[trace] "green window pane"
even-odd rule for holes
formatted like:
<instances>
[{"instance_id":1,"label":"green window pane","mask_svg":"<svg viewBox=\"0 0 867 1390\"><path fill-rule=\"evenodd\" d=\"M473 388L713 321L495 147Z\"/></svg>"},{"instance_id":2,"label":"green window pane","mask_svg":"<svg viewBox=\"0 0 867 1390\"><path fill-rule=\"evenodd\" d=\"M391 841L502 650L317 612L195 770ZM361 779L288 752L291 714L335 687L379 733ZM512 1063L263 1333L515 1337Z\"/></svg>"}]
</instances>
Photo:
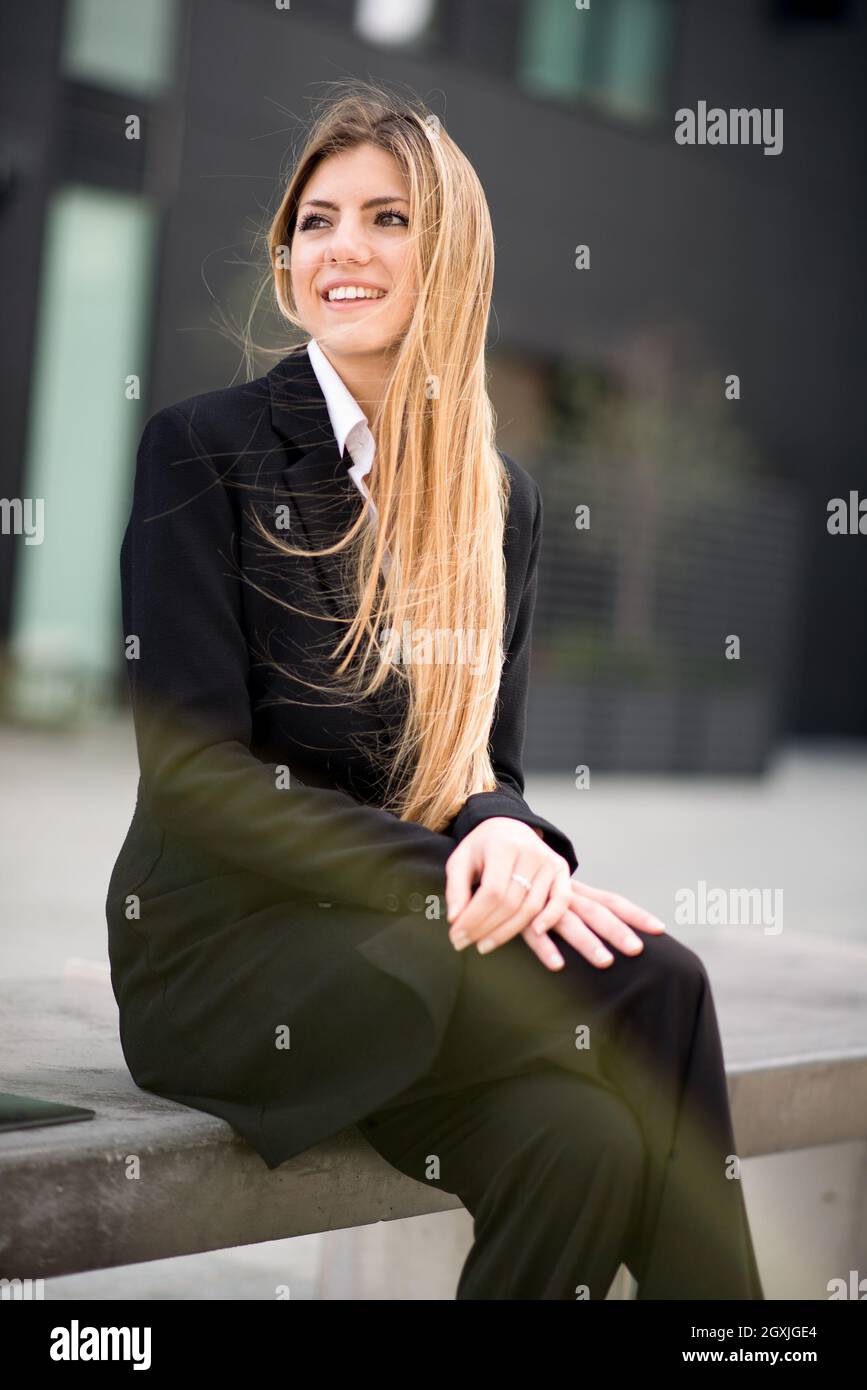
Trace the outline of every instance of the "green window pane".
<instances>
[{"instance_id":1,"label":"green window pane","mask_svg":"<svg viewBox=\"0 0 867 1390\"><path fill-rule=\"evenodd\" d=\"M572 96L582 87L590 40L589 14L578 13L562 0L533 0L524 6L522 31L519 40L519 80L526 89L540 95Z\"/></svg>"},{"instance_id":2,"label":"green window pane","mask_svg":"<svg viewBox=\"0 0 867 1390\"><path fill-rule=\"evenodd\" d=\"M668 58L673 49L675 12L669 0L619 0L613 8L608 62L607 91L611 105L627 113L661 112L665 98L665 81L668 70Z\"/></svg>"},{"instance_id":3,"label":"green window pane","mask_svg":"<svg viewBox=\"0 0 867 1390\"><path fill-rule=\"evenodd\" d=\"M543 97L580 98L622 115L650 116L660 111L673 46L675 14L673 0L611 0L593 4L589 10L576 10L573 0L525 0L518 49L518 82L529 92Z\"/></svg>"},{"instance_id":4,"label":"green window pane","mask_svg":"<svg viewBox=\"0 0 867 1390\"><path fill-rule=\"evenodd\" d=\"M175 35L177 31L176 0L67 0L66 18L61 57L61 71L69 78L113 90L148 95L158 93L173 81Z\"/></svg>"},{"instance_id":5,"label":"green window pane","mask_svg":"<svg viewBox=\"0 0 867 1390\"><path fill-rule=\"evenodd\" d=\"M19 535L11 644L14 671L12 705L17 712L51 719L103 700L119 667L120 637L117 603L119 546L129 504L135 441L143 420L141 403L126 397L126 377L142 374L155 260L157 219L151 206L133 195L69 185L55 195L47 218L23 489L24 498L43 499L44 533L41 543L29 544Z\"/></svg>"}]
</instances>

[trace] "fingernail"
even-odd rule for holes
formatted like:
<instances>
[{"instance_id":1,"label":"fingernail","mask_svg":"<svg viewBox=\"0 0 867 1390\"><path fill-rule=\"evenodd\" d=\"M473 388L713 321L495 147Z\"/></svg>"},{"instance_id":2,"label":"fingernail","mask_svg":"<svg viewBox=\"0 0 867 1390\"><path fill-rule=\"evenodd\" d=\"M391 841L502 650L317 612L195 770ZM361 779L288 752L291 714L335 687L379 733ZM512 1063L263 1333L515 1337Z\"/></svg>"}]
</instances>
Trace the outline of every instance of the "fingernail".
<instances>
[{"instance_id":1,"label":"fingernail","mask_svg":"<svg viewBox=\"0 0 867 1390\"><path fill-rule=\"evenodd\" d=\"M607 963L613 959L612 955L608 952L604 950L599 950L595 952L595 960L599 963Z\"/></svg>"},{"instance_id":2,"label":"fingernail","mask_svg":"<svg viewBox=\"0 0 867 1390\"><path fill-rule=\"evenodd\" d=\"M559 968L564 965L563 957L558 954L556 954L549 957L549 961L554 967Z\"/></svg>"},{"instance_id":3,"label":"fingernail","mask_svg":"<svg viewBox=\"0 0 867 1390\"><path fill-rule=\"evenodd\" d=\"M462 950L469 944L469 940L464 933L455 933L450 935L450 940L456 950Z\"/></svg>"},{"instance_id":4,"label":"fingernail","mask_svg":"<svg viewBox=\"0 0 867 1390\"><path fill-rule=\"evenodd\" d=\"M626 945L629 950L634 953L637 953L643 950L643 942L638 938L633 937L627 940Z\"/></svg>"},{"instance_id":5,"label":"fingernail","mask_svg":"<svg viewBox=\"0 0 867 1390\"><path fill-rule=\"evenodd\" d=\"M667 930L666 926L661 920L656 917L651 917L650 920L653 925L662 930Z\"/></svg>"},{"instance_id":6,"label":"fingernail","mask_svg":"<svg viewBox=\"0 0 867 1390\"><path fill-rule=\"evenodd\" d=\"M477 944L477 949L480 954L485 954L494 949L494 945L495 943L489 940L483 940Z\"/></svg>"}]
</instances>

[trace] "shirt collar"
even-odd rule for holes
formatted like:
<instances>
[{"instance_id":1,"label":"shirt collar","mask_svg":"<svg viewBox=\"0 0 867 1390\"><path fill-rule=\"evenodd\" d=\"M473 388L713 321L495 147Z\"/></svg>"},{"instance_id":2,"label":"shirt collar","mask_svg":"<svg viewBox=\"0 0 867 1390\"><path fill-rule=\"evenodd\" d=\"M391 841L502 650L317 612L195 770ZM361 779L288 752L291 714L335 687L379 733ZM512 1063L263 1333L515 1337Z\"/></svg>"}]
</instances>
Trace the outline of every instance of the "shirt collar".
<instances>
[{"instance_id":1,"label":"shirt collar","mask_svg":"<svg viewBox=\"0 0 867 1390\"><path fill-rule=\"evenodd\" d=\"M362 424L369 429L369 423L363 411L315 339L310 339L307 344L307 352L324 395L336 441L342 458L344 453L348 436L357 425Z\"/></svg>"}]
</instances>

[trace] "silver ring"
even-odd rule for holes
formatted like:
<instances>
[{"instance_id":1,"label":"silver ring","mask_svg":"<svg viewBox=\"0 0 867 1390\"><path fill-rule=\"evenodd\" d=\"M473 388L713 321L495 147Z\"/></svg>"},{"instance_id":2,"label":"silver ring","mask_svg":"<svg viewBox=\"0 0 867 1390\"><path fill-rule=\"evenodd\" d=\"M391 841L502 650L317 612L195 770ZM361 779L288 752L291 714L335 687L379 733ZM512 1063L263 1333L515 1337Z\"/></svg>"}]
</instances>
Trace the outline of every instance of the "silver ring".
<instances>
[{"instance_id":1,"label":"silver ring","mask_svg":"<svg viewBox=\"0 0 867 1390\"><path fill-rule=\"evenodd\" d=\"M511 878L521 884L528 891L532 889L532 883L524 876L518 873L512 873Z\"/></svg>"}]
</instances>

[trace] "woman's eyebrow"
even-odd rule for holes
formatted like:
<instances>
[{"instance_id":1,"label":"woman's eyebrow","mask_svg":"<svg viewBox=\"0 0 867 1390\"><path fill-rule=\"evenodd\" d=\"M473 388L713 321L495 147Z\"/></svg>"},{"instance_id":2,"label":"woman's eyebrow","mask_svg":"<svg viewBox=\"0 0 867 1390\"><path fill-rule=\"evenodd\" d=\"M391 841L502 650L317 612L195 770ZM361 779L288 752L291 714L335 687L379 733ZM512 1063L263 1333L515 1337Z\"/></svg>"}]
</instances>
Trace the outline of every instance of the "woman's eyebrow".
<instances>
[{"instance_id":1,"label":"woman's eyebrow","mask_svg":"<svg viewBox=\"0 0 867 1390\"><path fill-rule=\"evenodd\" d=\"M394 202L401 201L407 202L409 200L401 195L385 195L368 200L362 204L362 210L364 210ZM336 211L340 210L338 205L323 199L305 200L300 206L320 207Z\"/></svg>"}]
</instances>

